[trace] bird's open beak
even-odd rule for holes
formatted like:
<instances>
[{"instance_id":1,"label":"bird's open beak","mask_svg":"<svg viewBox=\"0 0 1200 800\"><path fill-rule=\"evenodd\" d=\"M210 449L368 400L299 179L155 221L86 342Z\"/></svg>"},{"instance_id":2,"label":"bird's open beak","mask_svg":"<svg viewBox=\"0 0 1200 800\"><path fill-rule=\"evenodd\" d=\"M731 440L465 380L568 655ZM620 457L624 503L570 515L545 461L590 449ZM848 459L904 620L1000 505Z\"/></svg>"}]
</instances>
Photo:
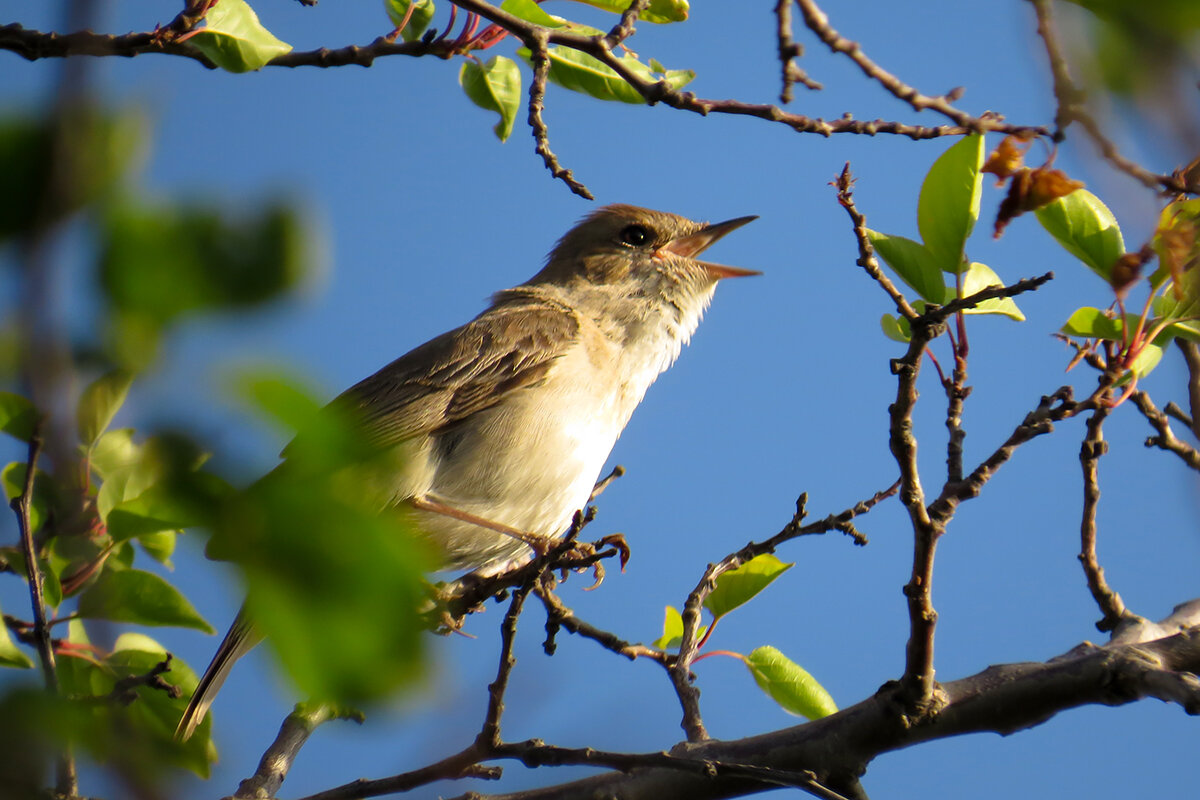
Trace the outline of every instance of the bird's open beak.
<instances>
[{"instance_id":1,"label":"bird's open beak","mask_svg":"<svg viewBox=\"0 0 1200 800\"><path fill-rule=\"evenodd\" d=\"M713 244L730 232L756 219L758 216L745 216L706 226L695 233L675 239L659 248L656 255L670 254L691 259L703 252ZM760 275L762 272L701 261L696 261L715 279Z\"/></svg>"}]
</instances>

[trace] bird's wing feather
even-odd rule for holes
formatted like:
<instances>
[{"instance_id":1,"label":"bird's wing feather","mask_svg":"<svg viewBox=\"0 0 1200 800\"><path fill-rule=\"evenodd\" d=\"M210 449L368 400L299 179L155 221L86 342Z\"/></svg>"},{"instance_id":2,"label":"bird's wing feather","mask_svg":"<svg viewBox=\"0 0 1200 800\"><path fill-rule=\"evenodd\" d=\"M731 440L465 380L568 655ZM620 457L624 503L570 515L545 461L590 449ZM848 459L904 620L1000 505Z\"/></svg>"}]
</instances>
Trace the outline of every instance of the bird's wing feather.
<instances>
[{"instance_id":1,"label":"bird's wing feather","mask_svg":"<svg viewBox=\"0 0 1200 800\"><path fill-rule=\"evenodd\" d=\"M347 390L332 403L359 415L373 444L382 448L417 435L434 432L499 402L505 395L542 381L556 359L569 350L579 339L579 321L568 307L527 298L524 302L510 300L485 312L470 323L442 335L413 350Z\"/></svg>"}]
</instances>

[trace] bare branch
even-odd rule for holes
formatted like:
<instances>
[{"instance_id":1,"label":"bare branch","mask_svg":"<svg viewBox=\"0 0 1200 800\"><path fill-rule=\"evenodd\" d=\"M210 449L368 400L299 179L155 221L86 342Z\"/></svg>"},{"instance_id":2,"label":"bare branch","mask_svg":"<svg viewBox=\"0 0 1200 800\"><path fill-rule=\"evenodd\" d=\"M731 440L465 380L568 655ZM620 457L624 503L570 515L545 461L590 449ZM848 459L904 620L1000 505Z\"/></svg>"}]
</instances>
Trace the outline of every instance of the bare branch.
<instances>
[{"instance_id":1,"label":"bare branch","mask_svg":"<svg viewBox=\"0 0 1200 800\"><path fill-rule=\"evenodd\" d=\"M887 293L902 316L911 321L919 316L893 282L882 272L867 234L865 216L858 211L853 201L853 187L854 181L848 161L834 183L838 191L838 200L851 219L859 251L859 257L856 262Z\"/></svg>"},{"instance_id":2,"label":"bare branch","mask_svg":"<svg viewBox=\"0 0 1200 800\"><path fill-rule=\"evenodd\" d=\"M1106 387L1087 422L1087 434L1082 444L1079 457L1084 476L1084 489L1081 525L1081 551L1078 557L1083 567L1090 592L1103 613L1103 618L1095 624L1100 631L1112 631L1122 620L1131 615L1117 592L1108 585L1096 554L1096 540L1097 536L1096 515L1100 494L1098 471L1098 461L1107 451L1107 444L1103 438L1102 426L1113 408L1107 401L1109 394Z\"/></svg>"},{"instance_id":3,"label":"bare branch","mask_svg":"<svg viewBox=\"0 0 1200 800\"><path fill-rule=\"evenodd\" d=\"M809 78L804 70L793 61L803 55L803 47L793 39L791 20L791 12L792 0L778 0L775 10L777 25L778 57L781 65L782 87L779 97L782 104L790 103L793 98L793 85L799 83L811 90L819 90L823 88L821 84Z\"/></svg>"},{"instance_id":4,"label":"bare branch","mask_svg":"<svg viewBox=\"0 0 1200 800\"><path fill-rule=\"evenodd\" d=\"M334 707L328 704L302 704L297 705L284 721L275 739L264 753L254 774L240 783L233 798L259 798L276 796L301 749L315 729L329 720L346 716L338 714ZM351 717L359 722L363 721L361 715Z\"/></svg>"},{"instance_id":5,"label":"bare branch","mask_svg":"<svg viewBox=\"0 0 1200 800\"><path fill-rule=\"evenodd\" d=\"M1157 408L1147 393L1141 390L1134 392L1131 399L1157 432L1157 435L1146 439L1145 443L1146 447L1156 447L1174 453L1191 469L1200 471L1200 451L1177 438L1171 428L1168 416Z\"/></svg>"},{"instance_id":6,"label":"bare branch","mask_svg":"<svg viewBox=\"0 0 1200 800\"><path fill-rule=\"evenodd\" d=\"M529 92L528 111L528 122L535 138L535 152L542 157L544 164L554 177L561 180L576 194L592 201L594 197L585 185L575 179L571 171L562 167L549 145L547 128L542 117L545 92L550 66L544 29L538 29L538 34L530 37L531 60L534 72Z\"/></svg>"},{"instance_id":7,"label":"bare branch","mask_svg":"<svg viewBox=\"0 0 1200 800\"><path fill-rule=\"evenodd\" d=\"M1189 427L1195 436L1200 440L1200 344L1176 336L1175 343L1183 355L1188 372L1188 396L1190 416Z\"/></svg>"}]
</instances>

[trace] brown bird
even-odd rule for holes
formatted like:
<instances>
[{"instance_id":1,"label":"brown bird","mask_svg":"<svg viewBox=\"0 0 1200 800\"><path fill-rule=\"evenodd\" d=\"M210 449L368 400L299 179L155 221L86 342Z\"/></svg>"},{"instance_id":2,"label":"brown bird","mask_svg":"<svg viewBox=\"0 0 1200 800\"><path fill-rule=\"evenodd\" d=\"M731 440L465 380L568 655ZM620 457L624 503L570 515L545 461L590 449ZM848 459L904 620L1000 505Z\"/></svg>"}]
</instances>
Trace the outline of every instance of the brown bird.
<instances>
[{"instance_id":1,"label":"brown bird","mask_svg":"<svg viewBox=\"0 0 1200 800\"><path fill-rule=\"evenodd\" d=\"M760 273L698 260L697 256L727 233L757 218L749 216L709 225L672 214L625 205L610 205L591 213L558 241L544 268L524 284L494 294L491 305L474 320L421 345L346 391L333 404L354 409L364 421L364 433L376 447L395 449L403 466L391 485L389 502L411 509L417 528L441 549L444 569L483 568L493 571L553 542L587 501L611 449L652 382L674 362L696 328L720 279ZM239 614L198 686L176 732L186 739L199 724L234 662L262 639L243 614Z\"/></svg>"}]
</instances>

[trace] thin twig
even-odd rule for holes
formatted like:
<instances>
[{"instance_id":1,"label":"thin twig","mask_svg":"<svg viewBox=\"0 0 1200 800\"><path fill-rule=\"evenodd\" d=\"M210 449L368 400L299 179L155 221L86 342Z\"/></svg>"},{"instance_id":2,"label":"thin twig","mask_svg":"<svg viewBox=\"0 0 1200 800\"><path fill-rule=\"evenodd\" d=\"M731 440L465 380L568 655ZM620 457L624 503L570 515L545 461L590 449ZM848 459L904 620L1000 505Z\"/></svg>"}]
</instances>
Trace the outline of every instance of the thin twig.
<instances>
[{"instance_id":1,"label":"thin twig","mask_svg":"<svg viewBox=\"0 0 1200 800\"><path fill-rule=\"evenodd\" d=\"M577 617L549 587L543 585L536 588L535 592L547 610L547 638L545 648L548 655L554 655L553 632L560 627L572 633L595 641L603 647L630 660L635 660L640 657L647 658L664 666L669 663L670 657L664 652L638 644L626 642L610 632L599 629Z\"/></svg>"},{"instance_id":2,"label":"thin twig","mask_svg":"<svg viewBox=\"0 0 1200 800\"><path fill-rule=\"evenodd\" d=\"M1156 430L1157 435L1146 439L1145 443L1146 447L1156 447L1174 453L1191 469L1200 471L1200 451L1177 438L1172 431L1168 416L1157 408L1147 393L1139 390L1134 392L1131 398L1136 406Z\"/></svg>"},{"instance_id":3,"label":"thin twig","mask_svg":"<svg viewBox=\"0 0 1200 800\"><path fill-rule=\"evenodd\" d=\"M1185 183L1174 176L1153 173L1121 155L1115 145L1103 132L1098 123L1084 105L1085 94L1071 78L1064 53L1057 39L1050 0L1031 0L1037 20L1037 32L1044 42L1053 80L1053 91L1057 107L1055 117L1056 129L1052 137L1056 143L1065 139L1065 129L1077 121L1106 160L1117 169L1129 175L1151 189L1162 189L1170 192L1185 193L1189 191Z\"/></svg>"},{"instance_id":4,"label":"thin twig","mask_svg":"<svg viewBox=\"0 0 1200 800\"><path fill-rule=\"evenodd\" d=\"M870 59L862 50L859 44L843 37L829 25L828 16L811 0L795 0L808 28L834 52L846 55L858 66L866 76L876 81L894 96L910 105L918 112L927 109L934 110L950 119L961 127L977 133L983 133L986 129L983 125L985 118L977 118L952 106L950 97L962 93L956 90L949 96L928 96L921 93L915 88L906 84Z\"/></svg>"},{"instance_id":5,"label":"thin twig","mask_svg":"<svg viewBox=\"0 0 1200 800\"><path fill-rule=\"evenodd\" d=\"M865 216L858 211L853 201L853 189L854 179L850 171L850 165L848 161L834 183L838 191L837 195L840 205L844 208L851 219L859 251L859 257L856 262L889 295L900 314L910 321L915 319L919 316L893 282L882 272L867 234Z\"/></svg>"},{"instance_id":6,"label":"thin twig","mask_svg":"<svg viewBox=\"0 0 1200 800\"><path fill-rule=\"evenodd\" d=\"M1176 336L1175 341L1184 358L1188 373L1188 382L1189 420L1187 424L1194 435L1200 440L1200 344Z\"/></svg>"},{"instance_id":7,"label":"thin twig","mask_svg":"<svg viewBox=\"0 0 1200 800\"><path fill-rule=\"evenodd\" d=\"M528 122L535 140L535 152L542 157L544 164L554 177L563 181L575 194L592 201L594 197L584 184L576 180L570 170L562 167L556 156L549 147L548 130L542 117L545 93L550 67L550 62L547 47L547 33L542 29L538 29L527 41L530 47L534 75L530 85L528 107Z\"/></svg>"},{"instance_id":8,"label":"thin twig","mask_svg":"<svg viewBox=\"0 0 1200 800\"><path fill-rule=\"evenodd\" d=\"M793 61L803 55L803 46L793 40L791 17L792 0L778 0L775 10L777 25L778 57L780 62L782 86L779 97L781 102L786 105L793 99L793 85L798 83L811 90L819 90L823 88L820 83L808 77L805 71Z\"/></svg>"},{"instance_id":9,"label":"thin twig","mask_svg":"<svg viewBox=\"0 0 1200 800\"><path fill-rule=\"evenodd\" d=\"M501 745L500 723L504 708L504 696L512 669L516 662L513 652L517 623L527 596L534 584L530 583L515 589L512 594L512 599L501 626L501 650L496 680L488 686L489 697L484 721L476 740L476 746L483 752L493 752Z\"/></svg>"},{"instance_id":10,"label":"thin twig","mask_svg":"<svg viewBox=\"0 0 1200 800\"><path fill-rule=\"evenodd\" d=\"M650 4L650 0L631 0L630 4L622 14L619 21L604 38L604 43L610 50L618 46L635 33L635 26L639 16Z\"/></svg>"},{"instance_id":11,"label":"thin twig","mask_svg":"<svg viewBox=\"0 0 1200 800\"><path fill-rule=\"evenodd\" d=\"M35 476L42 447L41 421L36 423L28 443L25 478L20 493L10 501L10 507L17 517L22 552L26 566L32 613L34 618L32 635L39 657L44 682L48 691L58 695L59 687L54 652L51 645L50 628L47 622L41 563L34 543L31 517Z\"/></svg>"},{"instance_id":12,"label":"thin twig","mask_svg":"<svg viewBox=\"0 0 1200 800\"><path fill-rule=\"evenodd\" d=\"M1107 450L1107 444L1103 438L1102 426L1113 407L1106 401L1110 396L1107 387L1087 421L1087 434L1082 444L1079 456L1083 472L1084 488L1081 527L1081 551L1078 557L1083 567L1089 590L1104 616L1095 624L1100 631L1112 631L1125 617L1132 616L1117 593L1108 585L1096 554L1097 523L1096 515L1100 494L1098 471L1098 460Z\"/></svg>"}]
</instances>

